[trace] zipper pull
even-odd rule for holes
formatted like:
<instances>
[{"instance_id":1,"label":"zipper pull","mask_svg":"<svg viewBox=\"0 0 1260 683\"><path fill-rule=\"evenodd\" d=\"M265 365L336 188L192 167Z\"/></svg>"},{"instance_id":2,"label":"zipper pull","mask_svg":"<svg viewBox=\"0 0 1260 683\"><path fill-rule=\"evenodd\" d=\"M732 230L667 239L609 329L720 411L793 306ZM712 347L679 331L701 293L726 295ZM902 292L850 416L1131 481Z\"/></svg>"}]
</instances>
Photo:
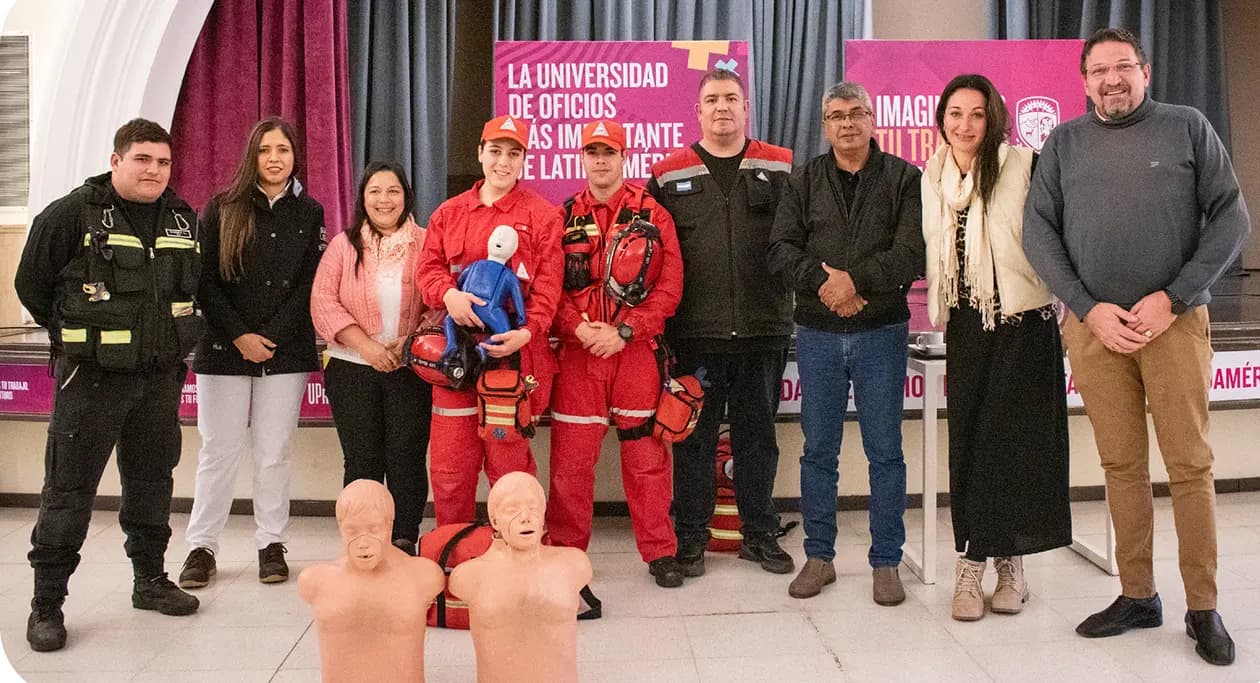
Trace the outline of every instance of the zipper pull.
<instances>
[{"instance_id":1,"label":"zipper pull","mask_svg":"<svg viewBox=\"0 0 1260 683\"><path fill-rule=\"evenodd\" d=\"M149 256L151 260L155 260L155 252L153 247L149 247L148 250Z\"/></svg>"}]
</instances>

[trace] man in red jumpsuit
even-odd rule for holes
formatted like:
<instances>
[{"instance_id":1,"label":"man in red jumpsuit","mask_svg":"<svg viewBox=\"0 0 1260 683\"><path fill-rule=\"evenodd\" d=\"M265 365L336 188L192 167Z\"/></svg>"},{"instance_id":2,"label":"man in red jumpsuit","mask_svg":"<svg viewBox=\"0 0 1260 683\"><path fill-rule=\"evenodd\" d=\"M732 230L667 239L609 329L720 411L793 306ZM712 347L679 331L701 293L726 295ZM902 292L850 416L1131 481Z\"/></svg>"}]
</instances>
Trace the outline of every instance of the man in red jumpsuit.
<instances>
[{"instance_id":1,"label":"man in red jumpsuit","mask_svg":"<svg viewBox=\"0 0 1260 683\"><path fill-rule=\"evenodd\" d=\"M441 204L431 217L417 278L425 305L445 309L458 325L483 328L471 305L485 302L457 287L456 281L465 266L487 257L487 241L492 231L499 225L511 226L518 234L518 248L507 264L520 281L526 309L526 326L493 336L483 345L491 359L506 359L519 351L521 376L532 375L539 384L530 396L531 415L544 413L556 365L547 337L561 294L563 259L559 244L563 230L559 209L531 191L519 186L517 181L523 169L529 138L528 124L520 119L504 115L485 123L477 153L485 175L473 188ZM454 391L434 386L429 464L437 525L474 521L477 481L483 466L491 485L510 471L537 472L528 439L509 433L502 439L479 436L476 389Z\"/></svg>"},{"instance_id":2,"label":"man in red jumpsuit","mask_svg":"<svg viewBox=\"0 0 1260 683\"><path fill-rule=\"evenodd\" d=\"M664 321L674 313L682 294L682 262L673 219L640 185L624 182L625 136L622 126L610 120L598 120L583 126L582 161L590 184L565 204L565 288L552 330L561 341L559 375L553 392L549 499L546 520L552 544L587 549L591 535L596 461L610 423L619 436L623 484L638 549L659 586L681 587L684 577L675 557L676 543L669 516L672 493L672 465L669 451L650 431L662 384L655 338L663 332ZM606 258L617 232L637 217L658 227L662 246L651 258L662 260L660 274L645 299L633 308L615 299L605 290Z\"/></svg>"}]
</instances>

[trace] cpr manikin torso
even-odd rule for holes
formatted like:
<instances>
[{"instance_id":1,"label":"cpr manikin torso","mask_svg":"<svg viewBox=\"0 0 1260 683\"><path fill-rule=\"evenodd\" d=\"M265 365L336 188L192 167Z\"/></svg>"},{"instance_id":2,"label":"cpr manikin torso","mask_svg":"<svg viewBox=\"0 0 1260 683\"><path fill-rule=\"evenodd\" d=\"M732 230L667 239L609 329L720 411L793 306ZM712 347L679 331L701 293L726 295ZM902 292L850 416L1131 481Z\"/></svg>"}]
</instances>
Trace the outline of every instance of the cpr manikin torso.
<instances>
[{"instance_id":1,"label":"cpr manikin torso","mask_svg":"<svg viewBox=\"0 0 1260 683\"><path fill-rule=\"evenodd\" d=\"M469 603L471 632L476 652L478 679L481 683L528 681L551 682L576 681L576 615L579 605L579 590L590 582L591 568L588 558L579 550L541 545L546 502L540 483L527 473L514 472L501 477L489 493L488 512L497 537L488 552L481 557L459 564L450 577L450 591Z\"/></svg>"},{"instance_id":2,"label":"cpr manikin torso","mask_svg":"<svg viewBox=\"0 0 1260 683\"><path fill-rule=\"evenodd\" d=\"M355 480L342 491L336 502L337 521L346 555L336 561L310 567L300 574L297 587L302 598L312 606L318 635L323 681L422 681L425 622L428 605L444 587L444 574L430 559L409 556L390 543L394 511L392 498L383 484L368 480Z\"/></svg>"}]
</instances>

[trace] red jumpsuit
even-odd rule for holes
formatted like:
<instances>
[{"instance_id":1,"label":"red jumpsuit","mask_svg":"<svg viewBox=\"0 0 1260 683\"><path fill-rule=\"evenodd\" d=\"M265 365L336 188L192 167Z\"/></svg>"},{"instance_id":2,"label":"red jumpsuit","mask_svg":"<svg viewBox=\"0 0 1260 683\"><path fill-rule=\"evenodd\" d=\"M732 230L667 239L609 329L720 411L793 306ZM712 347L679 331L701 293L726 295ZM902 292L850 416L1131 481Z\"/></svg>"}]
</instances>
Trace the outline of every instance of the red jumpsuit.
<instances>
[{"instance_id":1,"label":"red jumpsuit","mask_svg":"<svg viewBox=\"0 0 1260 683\"><path fill-rule=\"evenodd\" d=\"M663 332L665 320L673 314L682 296L683 266L673 219L640 185L627 183L606 203L597 203L587 188L574 197L565 225L596 225L586 233L596 242L590 265L593 284L582 289L566 291L561 299L553 331L561 341L560 368L552 399L550 490L545 521L552 544L587 549L590 540L593 509L595 466L610 421L619 431L639 427L653 416L662 385L655 353L655 337ZM672 494L672 464L669 452L661 441L650 434L620 442L623 484L638 549L644 562L675 554L676 542L669 516ZM621 307L603 291L605 250L615 233L634 214L640 214L661 231L663 267L659 278L645 301L635 308ZM575 333L585 314L589 319L614 325L624 322L633 329L633 338L622 351L609 358L598 358L583 348Z\"/></svg>"},{"instance_id":2,"label":"red jumpsuit","mask_svg":"<svg viewBox=\"0 0 1260 683\"><path fill-rule=\"evenodd\" d=\"M487 257L487 240L496 226L508 224L516 229L520 243L508 265L520 280L526 307L526 328L532 333L531 341L520 350L522 375L532 374L540 385L529 397L534 420L546 410L556 363L547 337L562 293L563 257L560 247L562 215L558 208L518 185L488 208L479 199L480 180L472 189L441 204L431 217L416 280L426 305L443 309L443 294L454 286L463 266ZM537 472L528 439L505 443L479 437L475 388L457 392L434 386L429 461L437 525L474 521L477 482L483 466L491 485L509 471Z\"/></svg>"}]
</instances>

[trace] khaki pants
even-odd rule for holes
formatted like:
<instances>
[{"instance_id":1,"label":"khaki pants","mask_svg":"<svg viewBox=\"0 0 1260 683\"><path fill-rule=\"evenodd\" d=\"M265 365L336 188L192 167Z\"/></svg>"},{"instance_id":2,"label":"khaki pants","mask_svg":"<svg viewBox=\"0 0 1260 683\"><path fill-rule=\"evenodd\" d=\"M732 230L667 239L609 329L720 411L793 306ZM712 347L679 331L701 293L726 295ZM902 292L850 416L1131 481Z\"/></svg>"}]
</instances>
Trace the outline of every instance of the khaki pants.
<instances>
[{"instance_id":1,"label":"khaki pants","mask_svg":"<svg viewBox=\"0 0 1260 683\"><path fill-rule=\"evenodd\" d=\"M1189 610L1216 609L1217 594L1216 581L1217 558L1213 456L1208 440L1208 391L1211 379L1211 352L1207 306L1199 306L1178 317L1172 326L1142 349L1129 355L1109 351L1075 316L1069 315L1063 331L1075 384L1082 397L1093 428L1105 476L1107 497L1116 532L1117 559L1123 595L1133 598L1151 597L1156 591L1152 567L1153 511L1145 411L1148 404L1168 475L1179 548L1179 563Z\"/></svg>"}]
</instances>

